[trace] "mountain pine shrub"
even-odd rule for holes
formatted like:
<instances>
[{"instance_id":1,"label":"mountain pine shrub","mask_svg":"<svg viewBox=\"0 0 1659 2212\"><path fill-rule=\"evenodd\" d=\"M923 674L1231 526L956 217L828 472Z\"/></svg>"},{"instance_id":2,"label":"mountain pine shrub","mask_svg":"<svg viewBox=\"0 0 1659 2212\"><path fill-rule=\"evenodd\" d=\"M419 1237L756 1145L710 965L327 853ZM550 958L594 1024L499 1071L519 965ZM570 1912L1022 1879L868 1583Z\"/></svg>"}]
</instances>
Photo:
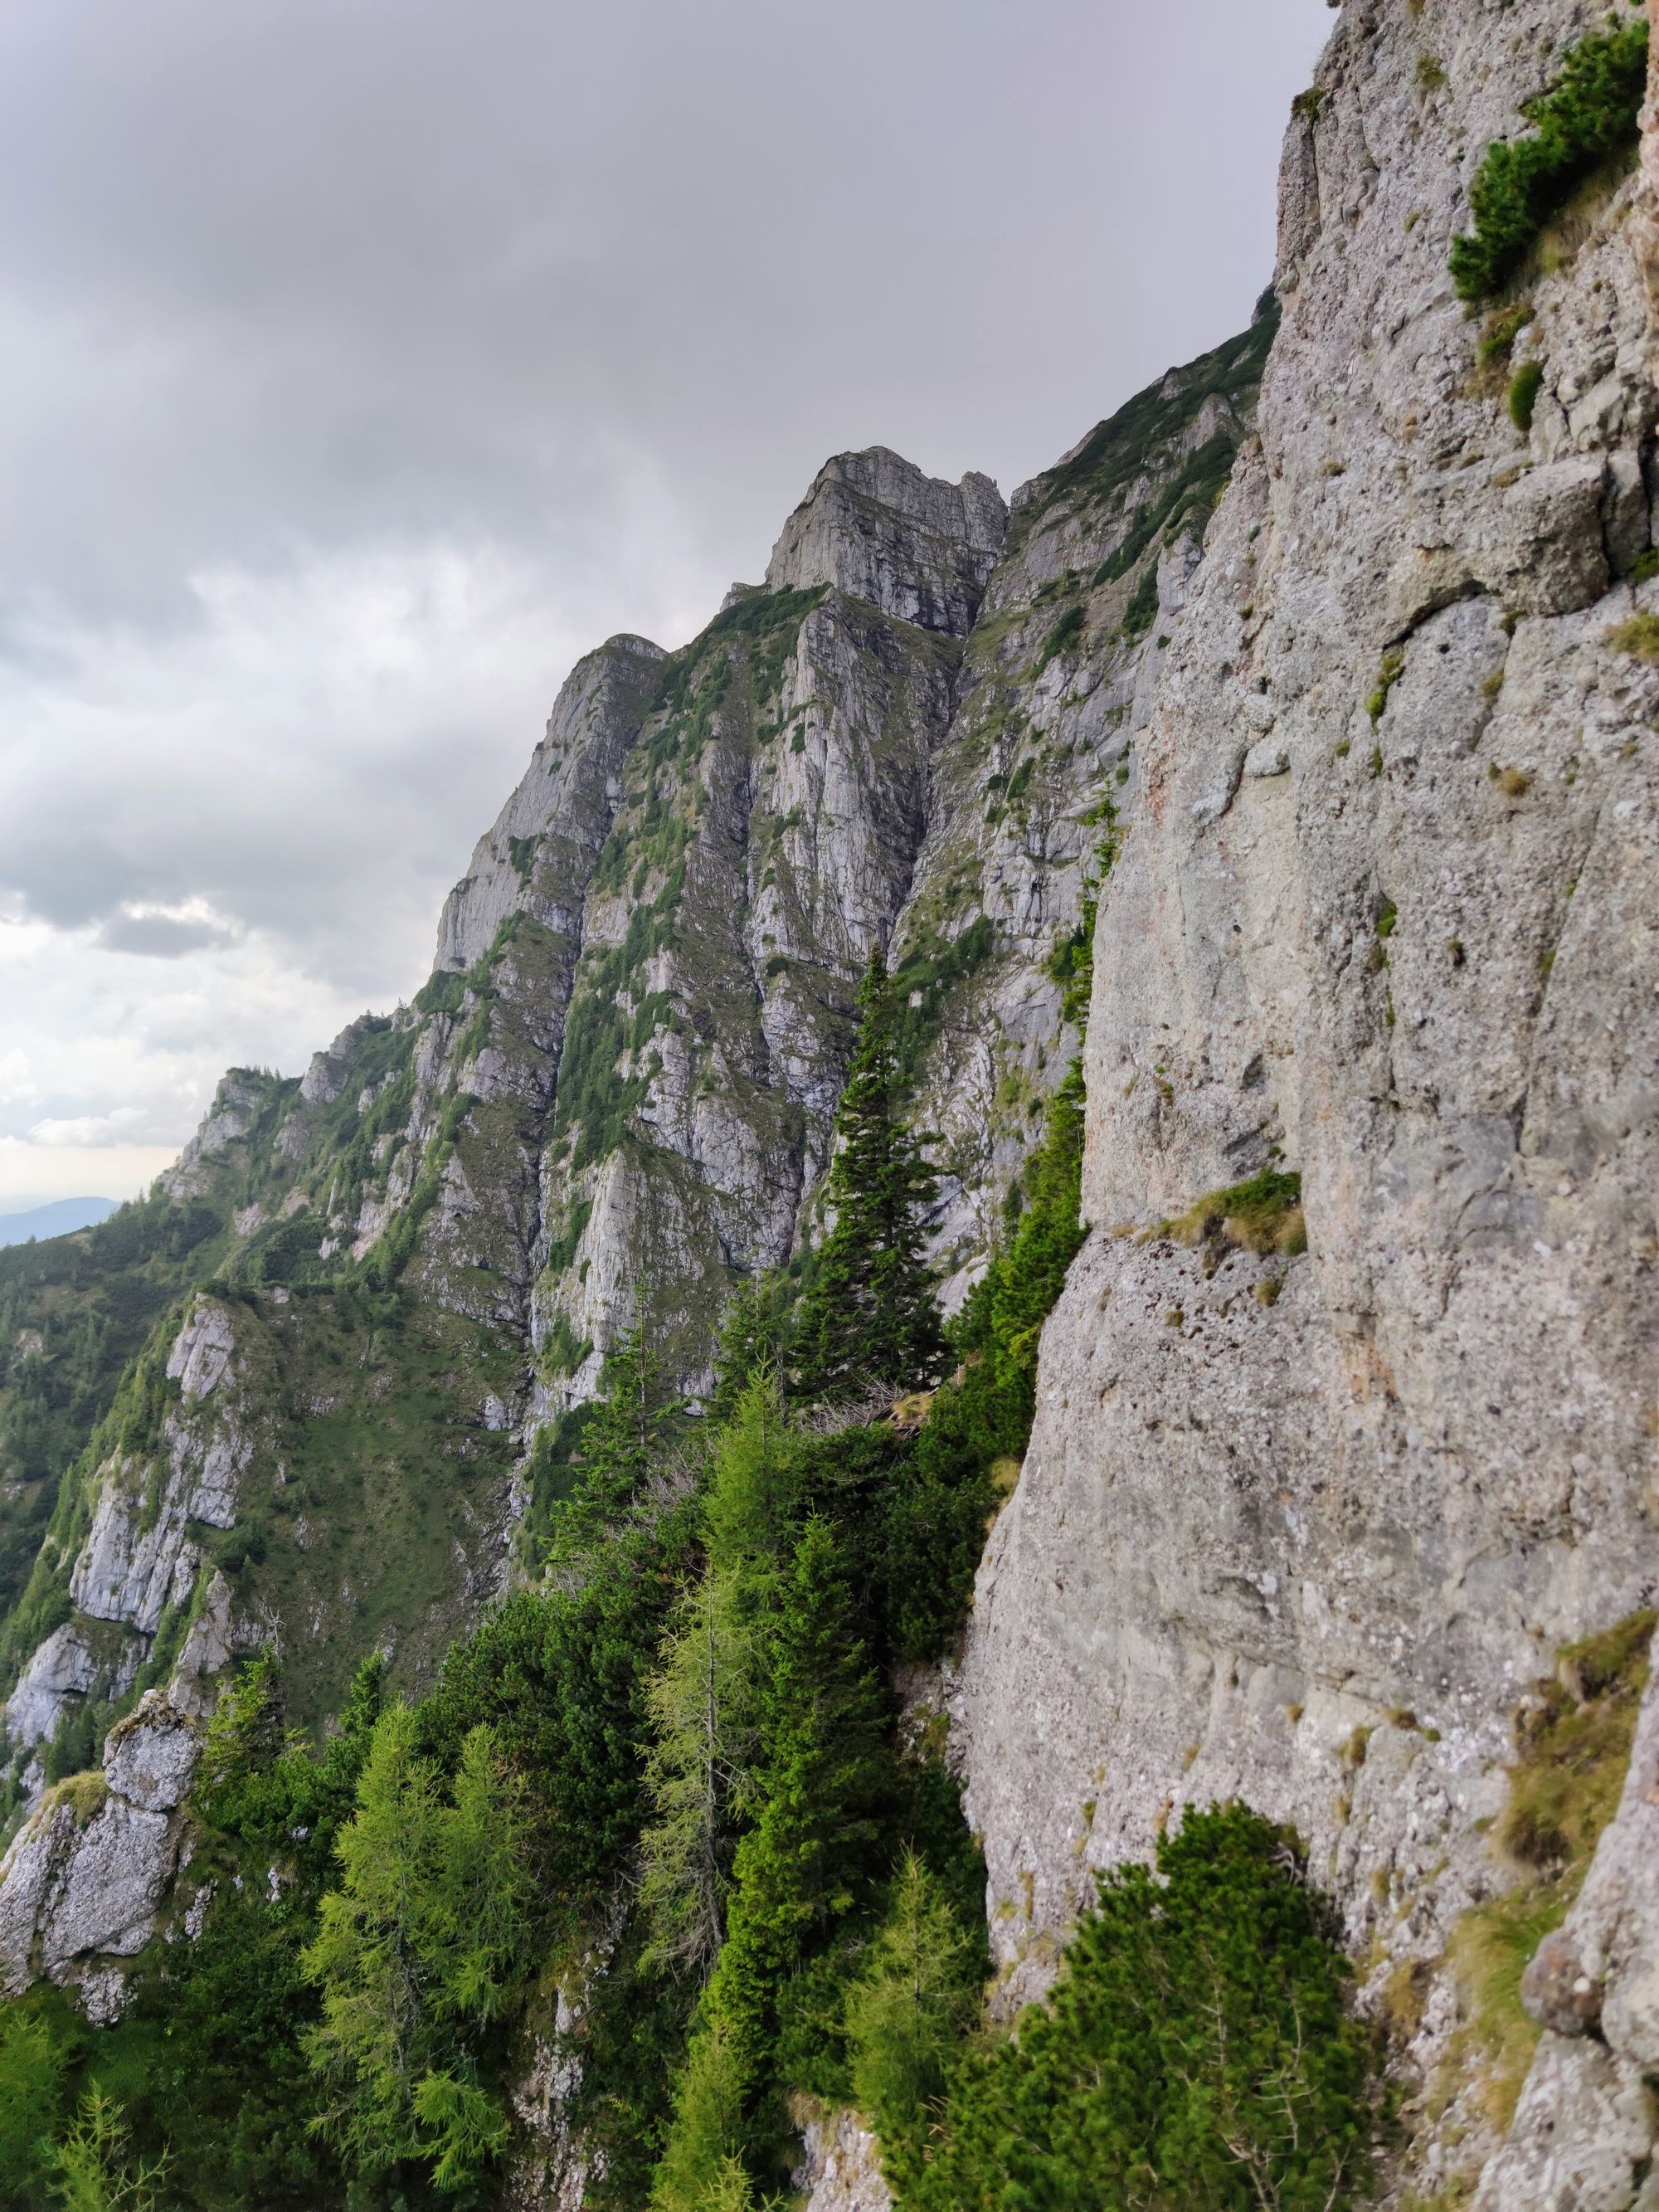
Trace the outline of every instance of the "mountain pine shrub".
<instances>
[{"instance_id":1,"label":"mountain pine shrub","mask_svg":"<svg viewBox=\"0 0 1659 2212\"><path fill-rule=\"evenodd\" d=\"M1049 2000L1024 2012L1012 2039L968 2045L944 2099L886 2127L883 2147L905 2212L1127 2212L1164 2204L1189 2212L1328 2212L1363 2198L1375 2125L1366 2034L1344 2008L1349 1976L1329 1905L1308 1883L1301 1855L1288 1835L1238 1804L1188 1814L1177 1836L1160 1839L1156 1872L1134 1864L1099 1877L1097 1902L1079 1921Z\"/></svg>"},{"instance_id":2,"label":"mountain pine shrub","mask_svg":"<svg viewBox=\"0 0 1659 2212\"><path fill-rule=\"evenodd\" d=\"M1555 85L1522 106L1522 112L1535 129L1528 137L1493 143L1469 190L1474 230L1452 242L1449 266L1460 297L1474 303L1498 293L1521 271L1543 228L1595 173L1616 157L1634 150L1639 136L1638 116L1646 83L1649 29L1644 19L1587 37L1569 51Z\"/></svg>"}]
</instances>

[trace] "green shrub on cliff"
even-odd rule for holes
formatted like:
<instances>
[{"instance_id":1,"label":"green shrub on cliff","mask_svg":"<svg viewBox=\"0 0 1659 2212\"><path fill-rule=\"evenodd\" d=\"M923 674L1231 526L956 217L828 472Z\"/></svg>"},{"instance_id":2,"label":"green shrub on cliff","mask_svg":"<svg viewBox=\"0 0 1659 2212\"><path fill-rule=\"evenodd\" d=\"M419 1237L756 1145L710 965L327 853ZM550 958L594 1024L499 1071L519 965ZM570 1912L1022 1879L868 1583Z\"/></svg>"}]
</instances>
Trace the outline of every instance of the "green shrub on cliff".
<instances>
[{"instance_id":1,"label":"green shrub on cliff","mask_svg":"<svg viewBox=\"0 0 1659 2212\"><path fill-rule=\"evenodd\" d=\"M1452 242L1449 265L1460 297L1473 303L1496 293L1521 270L1546 224L1601 167L1637 145L1647 69L1649 26L1644 20L1585 38L1568 52L1555 85L1521 109L1534 129L1530 136L1492 145L1469 191L1474 230Z\"/></svg>"},{"instance_id":2,"label":"green shrub on cliff","mask_svg":"<svg viewBox=\"0 0 1659 2212\"><path fill-rule=\"evenodd\" d=\"M1240 1805L1188 1814L1178 1835L1158 1843L1157 1871L1127 1865L1100 1877L1097 1905L1079 1921L1049 2000L1023 2014L1013 2039L969 2045L946 2097L885 2142L905 2212L1123 2212L1163 2204L1197 2212L1325 2212L1362 2197L1374 2124L1365 2033L1344 2009L1348 1973L1328 1904L1310 1885L1292 1838Z\"/></svg>"}]
</instances>

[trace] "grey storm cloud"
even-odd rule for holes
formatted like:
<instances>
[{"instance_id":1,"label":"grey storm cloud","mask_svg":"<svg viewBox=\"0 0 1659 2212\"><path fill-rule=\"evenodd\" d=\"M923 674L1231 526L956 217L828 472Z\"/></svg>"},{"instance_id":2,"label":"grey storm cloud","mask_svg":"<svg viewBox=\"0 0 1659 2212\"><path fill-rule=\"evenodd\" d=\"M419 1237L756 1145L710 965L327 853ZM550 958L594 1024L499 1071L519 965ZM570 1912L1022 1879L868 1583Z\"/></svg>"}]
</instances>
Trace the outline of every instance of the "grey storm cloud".
<instances>
[{"instance_id":1,"label":"grey storm cloud","mask_svg":"<svg viewBox=\"0 0 1659 2212\"><path fill-rule=\"evenodd\" d=\"M499 803L575 653L620 627L678 642L710 614L732 577L760 574L775 531L830 452L881 441L944 475L983 467L1011 489L1155 374L1242 327L1272 267L1273 180L1284 117L1329 24L1322 0L1188 0L1177 10L1118 0L622 0L605 9L522 0L15 0L0 16L0 914L63 939L27 942L67 982L33 1000L16 930L0 930L4 1043L47 1062L94 998L144 1030L131 953L276 964L288 1013L258 989L202 993L201 1062L274 1057L357 995L387 1000L421 980L437 895ZM78 1093L74 1119L107 1116L114 1054ZM75 1082L35 1070L21 1086L61 1103Z\"/></svg>"}]
</instances>

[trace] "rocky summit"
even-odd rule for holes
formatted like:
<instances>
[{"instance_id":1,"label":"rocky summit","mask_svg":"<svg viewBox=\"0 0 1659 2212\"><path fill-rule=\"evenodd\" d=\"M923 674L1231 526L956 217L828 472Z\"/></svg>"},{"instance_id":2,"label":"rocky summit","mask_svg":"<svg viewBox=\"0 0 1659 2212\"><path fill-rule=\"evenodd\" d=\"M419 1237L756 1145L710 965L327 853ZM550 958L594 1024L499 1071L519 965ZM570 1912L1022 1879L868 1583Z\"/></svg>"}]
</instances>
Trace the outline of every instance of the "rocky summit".
<instances>
[{"instance_id":1,"label":"rocky summit","mask_svg":"<svg viewBox=\"0 0 1659 2212\"><path fill-rule=\"evenodd\" d=\"M354 1677L416 1702L422 1757L454 1791L473 1772L446 1748L445 1699L506 1729L504 1622L540 1594L652 1576L675 1594L606 1723L656 1809L620 1815L599 1872L523 1972L537 1993L442 2080L508 2084L480 2202L758 2204L788 2170L817 2212L915 2204L1333 2204L1626 2212L1659 2203L1659 109L1642 103L1643 15L1579 0L1344 0L1280 171L1279 263L1249 330L1170 373L1006 501L988 477L939 483L885 447L829 460L757 583L673 653L630 635L580 661L521 778L445 905L432 970L412 1004L362 1018L302 1078L232 1070L179 1164L106 1224L0 1254L0 1595L10 1850L0 1869L0 1976L125 2034L157 1975L210 1943L231 1861L233 1708L277 1666L291 1761L349 1743ZM951 1349L866 1401L777 1414L819 1500L788 1569L829 1653L861 1655L905 1772L947 1776L981 1919L945 1940L949 1865L890 1794L878 1820L915 1841L867 1897L947 1952L979 1946L961 2077L913 2053L920 2134L896 2118L872 2018L896 1921L766 1968L812 1989L817 2044L775 1993L744 2012L764 1844L790 1800L769 1757L723 1736L705 1771L731 1783L730 1851L709 1843L710 1947L650 2070L606 2008L694 1936L653 1920L690 1617L714 1653L756 1598L731 1505L641 1565L676 1515L727 1496L733 1316L808 1310L856 1198L845 1160L861 1085L920 1137L933 1184L919 1230ZM968 2117L1018 2066L1029 2100L1061 2021L1079 2036L1097 1936L1155 1863L1173 1931L1182 1856L1248 1814L1340 1984L1323 2045L1370 2082L1326 2169L1279 2139L1198 2174L1181 2132L1161 2136L1162 2195L1050 2145L1015 2196L971 2195ZM811 1531L931 1495L952 1420L964 1425L963 1602L930 1642L899 1601L846 1630ZM647 1474L584 1553L595 1439L637 1400ZM757 2020L787 2055L750 2072L714 2166L695 2167L699 2097ZM1053 1287L1023 1307L1075 1133Z\"/></svg>"}]
</instances>

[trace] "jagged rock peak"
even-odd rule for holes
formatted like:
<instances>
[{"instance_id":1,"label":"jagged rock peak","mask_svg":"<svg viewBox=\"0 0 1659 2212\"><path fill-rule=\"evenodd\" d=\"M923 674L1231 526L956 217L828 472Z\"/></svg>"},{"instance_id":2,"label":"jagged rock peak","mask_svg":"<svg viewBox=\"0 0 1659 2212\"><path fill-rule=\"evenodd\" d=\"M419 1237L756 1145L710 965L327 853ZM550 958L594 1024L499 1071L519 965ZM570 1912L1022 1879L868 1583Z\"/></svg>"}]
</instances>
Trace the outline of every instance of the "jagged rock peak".
<instances>
[{"instance_id":1,"label":"jagged rock peak","mask_svg":"<svg viewBox=\"0 0 1659 2212\"><path fill-rule=\"evenodd\" d=\"M787 521L769 562L764 586L772 592L830 584L874 605L890 616L930 629L966 636L975 617L1006 532L1008 509L994 480L970 471L956 485L930 477L886 447L874 447L834 457L822 467L805 498Z\"/></svg>"},{"instance_id":2,"label":"jagged rock peak","mask_svg":"<svg viewBox=\"0 0 1659 2212\"><path fill-rule=\"evenodd\" d=\"M509 915L526 907L551 927L575 927L576 915L557 901L538 907L532 893L532 855L553 823L564 823L592 858L609 828L623 762L639 730L650 688L666 655L664 648L637 635L623 632L577 662L559 694L529 766L495 823L475 848L468 873L452 892L441 917L434 960L435 969L465 969L483 955Z\"/></svg>"}]
</instances>

